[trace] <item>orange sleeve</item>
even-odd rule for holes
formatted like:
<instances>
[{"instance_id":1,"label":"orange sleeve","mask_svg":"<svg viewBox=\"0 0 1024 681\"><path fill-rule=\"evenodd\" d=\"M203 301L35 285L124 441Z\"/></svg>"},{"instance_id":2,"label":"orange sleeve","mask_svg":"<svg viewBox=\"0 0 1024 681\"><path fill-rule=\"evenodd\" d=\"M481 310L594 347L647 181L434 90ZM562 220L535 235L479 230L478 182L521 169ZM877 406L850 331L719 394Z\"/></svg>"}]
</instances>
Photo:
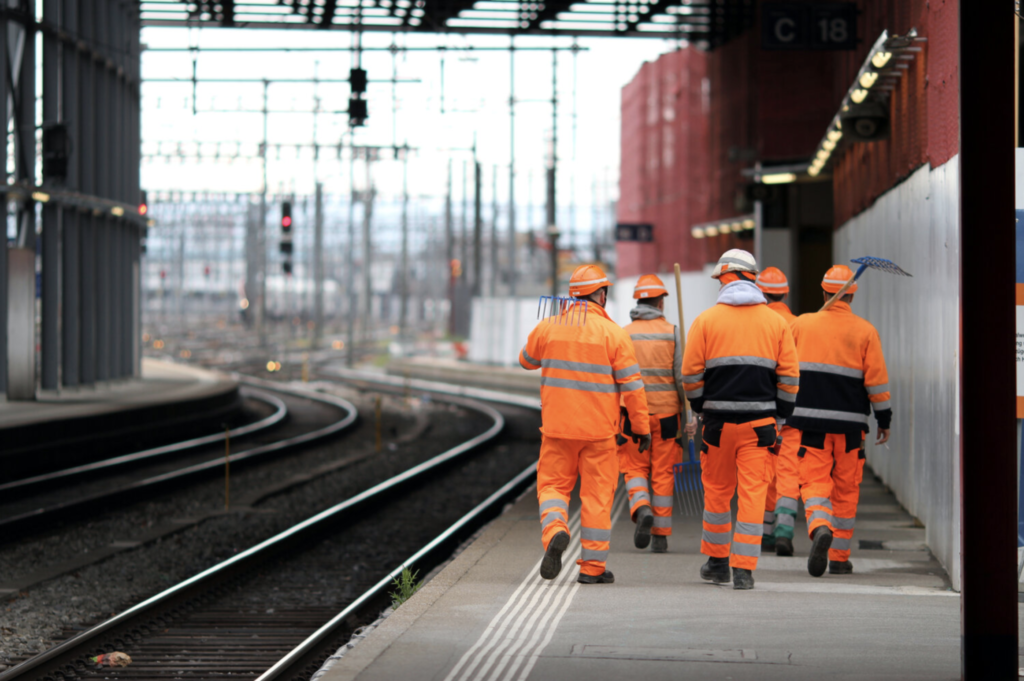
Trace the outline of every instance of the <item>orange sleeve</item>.
<instances>
[{"instance_id":1,"label":"orange sleeve","mask_svg":"<svg viewBox=\"0 0 1024 681\"><path fill-rule=\"evenodd\" d=\"M879 337L875 329L871 329L865 349L864 362L864 379L865 387L880 428L888 429L891 419L891 395L889 390L887 369Z\"/></svg>"},{"instance_id":2,"label":"orange sleeve","mask_svg":"<svg viewBox=\"0 0 1024 681\"><path fill-rule=\"evenodd\" d=\"M702 320L699 316L691 326L686 338L686 345L683 359L682 378L686 397L689 401L692 409L697 413L702 413L704 397L705 343Z\"/></svg>"},{"instance_id":3,"label":"orange sleeve","mask_svg":"<svg viewBox=\"0 0 1024 681\"><path fill-rule=\"evenodd\" d=\"M649 412L640 369L632 342L628 334L623 330L613 341L614 355L612 359L613 378L618 385L621 401L627 410L633 432L639 436L650 433L649 422Z\"/></svg>"},{"instance_id":4,"label":"orange sleeve","mask_svg":"<svg viewBox=\"0 0 1024 681\"><path fill-rule=\"evenodd\" d=\"M543 357L542 342L540 329L542 325L537 325L530 334L526 345L524 346L519 355L519 363L524 369L531 370L536 370L541 368L541 361Z\"/></svg>"},{"instance_id":5,"label":"orange sleeve","mask_svg":"<svg viewBox=\"0 0 1024 681\"><path fill-rule=\"evenodd\" d=\"M799 387L799 361L792 331L787 323L782 324L782 333L779 344L776 370L777 382L777 395L776 399L777 413L781 418L788 418L793 412Z\"/></svg>"}]
</instances>

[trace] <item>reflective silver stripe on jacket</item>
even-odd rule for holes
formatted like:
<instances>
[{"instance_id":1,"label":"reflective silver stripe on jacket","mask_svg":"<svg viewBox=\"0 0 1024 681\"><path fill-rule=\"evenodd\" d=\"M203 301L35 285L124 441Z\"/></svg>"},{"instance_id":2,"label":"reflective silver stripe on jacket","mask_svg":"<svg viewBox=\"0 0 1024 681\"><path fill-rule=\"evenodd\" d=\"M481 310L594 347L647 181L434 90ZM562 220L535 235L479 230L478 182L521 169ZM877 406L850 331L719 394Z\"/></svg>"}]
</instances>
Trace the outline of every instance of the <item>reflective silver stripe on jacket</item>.
<instances>
[{"instance_id":1,"label":"reflective silver stripe on jacket","mask_svg":"<svg viewBox=\"0 0 1024 681\"><path fill-rule=\"evenodd\" d=\"M747 365L762 367L770 369L775 369L777 365L776 361L771 359L755 356L727 356L707 360L705 364L705 369L709 369L724 366Z\"/></svg>"},{"instance_id":2,"label":"reflective silver stripe on jacket","mask_svg":"<svg viewBox=\"0 0 1024 681\"><path fill-rule=\"evenodd\" d=\"M676 392L676 385L668 383L645 384L645 390L648 392Z\"/></svg>"},{"instance_id":3,"label":"reflective silver stripe on jacket","mask_svg":"<svg viewBox=\"0 0 1024 681\"><path fill-rule=\"evenodd\" d=\"M654 521L652 527L657 528L671 528L672 524L672 520L671 516L655 516Z\"/></svg>"},{"instance_id":4,"label":"reflective silver stripe on jacket","mask_svg":"<svg viewBox=\"0 0 1024 681\"><path fill-rule=\"evenodd\" d=\"M568 503L560 499L552 498L541 503L539 507L539 512L542 517L547 509L556 508L562 510L564 514L568 517Z\"/></svg>"},{"instance_id":5,"label":"reflective silver stripe on jacket","mask_svg":"<svg viewBox=\"0 0 1024 681\"><path fill-rule=\"evenodd\" d=\"M763 523L753 523L738 521L735 525L735 533L744 535L760 537L763 533Z\"/></svg>"},{"instance_id":6,"label":"reflective silver stripe on jacket","mask_svg":"<svg viewBox=\"0 0 1024 681\"><path fill-rule=\"evenodd\" d=\"M831 410L815 409L803 407L795 407L793 417L804 417L848 421L868 424L868 416L860 413Z\"/></svg>"},{"instance_id":7,"label":"reflective silver stripe on jacket","mask_svg":"<svg viewBox=\"0 0 1024 681\"><path fill-rule=\"evenodd\" d=\"M704 372L698 374L692 375L684 375L682 378L685 383L695 383L700 382L704 380Z\"/></svg>"},{"instance_id":8,"label":"reflective silver stripe on jacket","mask_svg":"<svg viewBox=\"0 0 1024 681\"><path fill-rule=\"evenodd\" d=\"M673 370L666 368L641 368L640 372L642 377L673 377Z\"/></svg>"},{"instance_id":9,"label":"reflective silver stripe on jacket","mask_svg":"<svg viewBox=\"0 0 1024 681\"><path fill-rule=\"evenodd\" d=\"M703 521L709 524L716 525L725 525L731 523L731 512L724 512L718 513L705 510L703 513Z\"/></svg>"},{"instance_id":10,"label":"reflective silver stripe on jacket","mask_svg":"<svg viewBox=\"0 0 1024 681\"><path fill-rule=\"evenodd\" d=\"M845 518L833 517L833 528L837 530L853 530L855 526L855 518Z\"/></svg>"},{"instance_id":11,"label":"reflective silver stripe on jacket","mask_svg":"<svg viewBox=\"0 0 1024 681\"><path fill-rule=\"evenodd\" d=\"M615 393L619 391L618 385L611 383L598 383L569 379L546 376L541 376L541 386L569 389L591 392L602 393Z\"/></svg>"},{"instance_id":12,"label":"reflective silver stripe on jacket","mask_svg":"<svg viewBox=\"0 0 1024 681\"><path fill-rule=\"evenodd\" d=\"M542 366L541 362L532 358L527 352L525 345L521 351L521 353L524 359L529 363L536 366Z\"/></svg>"},{"instance_id":13,"label":"reflective silver stripe on jacket","mask_svg":"<svg viewBox=\"0 0 1024 681\"><path fill-rule=\"evenodd\" d=\"M615 379L621 379L640 373L640 366L636 363L632 365L621 369L615 370L612 372Z\"/></svg>"},{"instance_id":14,"label":"reflective silver stripe on jacket","mask_svg":"<svg viewBox=\"0 0 1024 681\"><path fill-rule=\"evenodd\" d=\"M872 403L872 406L875 412L883 410L890 409L891 408L891 404L890 400L884 400L886 401Z\"/></svg>"},{"instance_id":15,"label":"reflective silver stripe on jacket","mask_svg":"<svg viewBox=\"0 0 1024 681\"><path fill-rule=\"evenodd\" d=\"M873 395L883 393L889 391L889 387L888 383L874 386L866 386L866 390L869 395Z\"/></svg>"},{"instance_id":16,"label":"reflective silver stripe on jacket","mask_svg":"<svg viewBox=\"0 0 1024 681\"><path fill-rule=\"evenodd\" d=\"M644 388L643 380L635 380L627 383L619 384L619 388L621 392L627 392L637 390Z\"/></svg>"},{"instance_id":17,"label":"reflective silver stripe on jacket","mask_svg":"<svg viewBox=\"0 0 1024 681\"><path fill-rule=\"evenodd\" d=\"M630 338L635 342L644 341L671 341L675 339L675 334L671 333L638 333L636 334L630 334Z\"/></svg>"},{"instance_id":18,"label":"reflective silver stripe on jacket","mask_svg":"<svg viewBox=\"0 0 1024 681\"><path fill-rule=\"evenodd\" d=\"M728 401L705 401L703 407L706 410L733 411L765 411L774 410L776 406L775 402L750 402Z\"/></svg>"},{"instance_id":19,"label":"reflective silver stripe on jacket","mask_svg":"<svg viewBox=\"0 0 1024 681\"><path fill-rule=\"evenodd\" d=\"M863 371L838 365L822 363L804 362L800 362L800 371L811 371L835 374L852 378L863 379Z\"/></svg>"},{"instance_id":20,"label":"reflective silver stripe on jacket","mask_svg":"<svg viewBox=\"0 0 1024 681\"><path fill-rule=\"evenodd\" d=\"M792 393L788 393L780 388L777 391L777 399L789 402L796 402L797 395Z\"/></svg>"},{"instance_id":21,"label":"reflective silver stripe on jacket","mask_svg":"<svg viewBox=\"0 0 1024 681\"><path fill-rule=\"evenodd\" d=\"M686 390L685 393L686 398L691 400L701 398L704 392L704 387L702 386L698 388L693 390Z\"/></svg>"},{"instance_id":22,"label":"reflective silver stripe on jacket","mask_svg":"<svg viewBox=\"0 0 1024 681\"><path fill-rule=\"evenodd\" d=\"M793 377L789 376L777 375L777 382L784 385L799 386L799 377Z\"/></svg>"},{"instance_id":23,"label":"reflective silver stripe on jacket","mask_svg":"<svg viewBox=\"0 0 1024 681\"><path fill-rule=\"evenodd\" d=\"M652 503L657 508L671 508L673 504L673 496L654 495Z\"/></svg>"},{"instance_id":24,"label":"reflective silver stripe on jacket","mask_svg":"<svg viewBox=\"0 0 1024 681\"><path fill-rule=\"evenodd\" d=\"M756 558L760 556L761 550L760 540L757 544L751 544L733 541L732 546L732 554L737 555Z\"/></svg>"},{"instance_id":25,"label":"reflective silver stripe on jacket","mask_svg":"<svg viewBox=\"0 0 1024 681\"><path fill-rule=\"evenodd\" d=\"M731 540L731 532L710 532L707 530L703 530L702 537L702 541L710 544L723 545L728 545Z\"/></svg>"},{"instance_id":26,"label":"reflective silver stripe on jacket","mask_svg":"<svg viewBox=\"0 0 1024 681\"><path fill-rule=\"evenodd\" d=\"M610 541L611 537L611 529L606 529L581 527L581 540L596 541L603 542Z\"/></svg>"},{"instance_id":27,"label":"reflective silver stripe on jacket","mask_svg":"<svg viewBox=\"0 0 1024 681\"><path fill-rule=\"evenodd\" d=\"M612 375L612 370L611 366L565 360L553 359L544 359L540 363L543 368L547 368L572 371L602 375Z\"/></svg>"},{"instance_id":28,"label":"reflective silver stripe on jacket","mask_svg":"<svg viewBox=\"0 0 1024 681\"><path fill-rule=\"evenodd\" d=\"M609 550L598 550L583 548L581 552L581 559L584 561L594 561L603 562L607 560Z\"/></svg>"}]
</instances>

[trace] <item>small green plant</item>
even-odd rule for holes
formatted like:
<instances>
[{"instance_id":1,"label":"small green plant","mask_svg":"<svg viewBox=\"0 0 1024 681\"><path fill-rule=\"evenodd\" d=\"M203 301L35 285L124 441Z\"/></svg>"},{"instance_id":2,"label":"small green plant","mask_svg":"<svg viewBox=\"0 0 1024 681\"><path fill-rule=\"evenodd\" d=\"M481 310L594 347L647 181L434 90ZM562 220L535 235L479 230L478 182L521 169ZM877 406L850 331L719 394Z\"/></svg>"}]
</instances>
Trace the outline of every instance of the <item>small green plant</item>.
<instances>
[{"instance_id":1,"label":"small green plant","mask_svg":"<svg viewBox=\"0 0 1024 681\"><path fill-rule=\"evenodd\" d=\"M392 609L396 609L408 600L412 595L416 593L422 584L417 581L418 571L410 571L408 567L403 567L401 574L393 580L393 585L396 589L391 592L392 603L391 605Z\"/></svg>"}]
</instances>

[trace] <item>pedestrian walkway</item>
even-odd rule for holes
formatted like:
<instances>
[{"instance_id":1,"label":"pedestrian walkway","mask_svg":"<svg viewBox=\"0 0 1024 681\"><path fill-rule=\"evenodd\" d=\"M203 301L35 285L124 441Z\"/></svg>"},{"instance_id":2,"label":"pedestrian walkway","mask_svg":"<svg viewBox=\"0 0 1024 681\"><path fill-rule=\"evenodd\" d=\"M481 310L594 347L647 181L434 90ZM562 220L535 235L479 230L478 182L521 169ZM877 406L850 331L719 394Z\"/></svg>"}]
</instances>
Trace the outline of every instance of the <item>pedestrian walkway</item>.
<instances>
[{"instance_id":1,"label":"pedestrian walkway","mask_svg":"<svg viewBox=\"0 0 1024 681\"><path fill-rule=\"evenodd\" d=\"M607 565L617 576L615 585L577 585L575 559L580 549L576 533L561 575L549 583L537 577L541 548L535 490L525 495L449 565L343 658L334 662L318 681L376 681L434 679L441 681L487 681L640 679L647 681L686 679L786 680L813 679L960 679L960 602L945 573L924 545L924 530L866 470L852 558L855 575L811 577L806 572L806 525L798 523L795 558L763 557L755 574L755 590L744 592L700 580L700 517L675 515L669 554L657 555L632 548L632 525L621 484L615 500L612 552ZM571 527L579 527L578 500L574 500Z\"/></svg>"}]
</instances>

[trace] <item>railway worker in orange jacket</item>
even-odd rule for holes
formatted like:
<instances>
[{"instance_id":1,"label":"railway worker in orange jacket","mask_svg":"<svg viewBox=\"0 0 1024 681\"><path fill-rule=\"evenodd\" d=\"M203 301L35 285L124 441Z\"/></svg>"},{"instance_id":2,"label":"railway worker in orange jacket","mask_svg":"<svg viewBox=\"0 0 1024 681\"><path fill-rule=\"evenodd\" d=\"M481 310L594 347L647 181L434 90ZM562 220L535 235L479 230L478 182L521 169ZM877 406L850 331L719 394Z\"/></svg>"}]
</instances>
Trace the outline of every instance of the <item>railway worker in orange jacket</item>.
<instances>
[{"instance_id":1,"label":"railway worker in orange jacket","mask_svg":"<svg viewBox=\"0 0 1024 681\"><path fill-rule=\"evenodd\" d=\"M519 357L520 365L530 370L541 369L542 441L537 470L542 536L545 553L539 572L543 579L554 579L561 570L563 553L569 545L569 499L578 477L581 482L581 568L577 581L585 584L612 583L615 577L606 568L611 530L611 510L618 477L618 461L615 437L618 431L620 397L634 425L641 453L650 447L648 408L636 356L628 334L610 319L604 309L610 281L597 265L579 266L570 278L570 301L559 305L552 316L542 320L531 333Z\"/></svg>"},{"instance_id":2,"label":"railway worker in orange jacket","mask_svg":"<svg viewBox=\"0 0 1024 681\"><path fill-rule=\"evenodd\" d=\"M868 419L873 408L878 427L878 445L888 441L892 414L887 371L878 333L872 324L851 312L850 305L857 287L855 283L842 298L825 311L802 315L792 327L799 357L802 384L794 412L788 423L800 433L798 451L800 484L812 545L807 569L812 576L822 576L827 566L831 574L850 574L854 570L849 558L864 463L863 434L869 430ZM835 265L824 274L822 286L826 302L854 274L846 265Z\"/></svg>"},{"instance_id":3,"label":"railway worker in orange jacket","mask_svg":"<svg viewBox=\"0 0 1024 681\"><path fill-rule=\"evenodd\" d=\"M775 474L767 492L764 519L763 549L774 549L778 556L793 556L794 522L798 508L799 488L799 477L797 453L799 438L795 430L780 419L781 429L780 433L781 443L776 445L774 462ZM758 274L756 282L768 301L768 308L782 316L791 327L797 316L792 313L785 301L789 291L788 280L782 271L774 267L767 267Z\"/></svg>"},{"instance_id":4,"label":"railway worker in orange jacket","mask_svg":"<svg viewBox=\"0 0 1024 681\"><path fill-rule=\"evenodd\" d=\"M723 254L711 275L721 283L717 304L697 317L689 330L683 363L684 386L692 408L703 420L703 441L701 456L704 505L701 551L710 557L701 570L701 577L721 584L730 581L730 565L735 589L751 589L761 547L765 498L772 474L771 451L777 440L776 417L789 418L799 389L800 373L791 331L782 317L767 308L766 300L756 285L757 263L748 252L735 248ZM731 522L731 500L738 490L739 501L735 534Z\"/></svg>"},{"instance_id":5,"label":"railway worker in orange jacket","mask_svg":"<svg viewBox=\"0 0 1024 681\"><path fill-rule=\"evenodd\" d=\"M638 452L638 445L628 436L634 432L627 413L623 414L624 436L619 437L619 459L629 496L631 516L636 524L634 543L637 548L643 549L650 545L653 553L667 552L667 538L672 534L672 514L674 479L672 465L682 462L682 449L677 438L680 431L680 416L684 390L682 382L682 352L676 327L665 320L664 305L668 292L663 282L655 274L641 276L635 287L633 296L638 305L630 312L631 323L625 327L633 343L638 361L650 416L649 425L652 441L650 449L644 453Z\"/></svg>"}]
</instances>

